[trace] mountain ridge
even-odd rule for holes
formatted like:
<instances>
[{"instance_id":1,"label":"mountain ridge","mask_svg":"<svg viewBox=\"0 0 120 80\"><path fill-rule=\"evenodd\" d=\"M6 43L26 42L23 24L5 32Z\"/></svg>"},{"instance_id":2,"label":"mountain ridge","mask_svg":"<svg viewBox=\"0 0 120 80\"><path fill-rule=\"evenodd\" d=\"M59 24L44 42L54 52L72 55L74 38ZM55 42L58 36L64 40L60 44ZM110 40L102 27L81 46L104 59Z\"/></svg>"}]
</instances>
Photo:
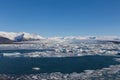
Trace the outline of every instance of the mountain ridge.
<instances>
[{"instance_id":1,"label":"mountain ridge","mask_svg":"<svg viewBox=\"0 0 120 80\"><path fill-rule=\"evenodd\" d=\"M0 32L0 37L3 37L8 39L12 41L17 41L30 40L39 40L44 38L39 35L30 33L22 32Z\"/></svg>"},{"instance_id":2,"label":"mountain ridge","mask_svg":"<svg viewBox=\"0 0 120 80\"><path fill-rule=\"evenodd\" d=\"M120 43L120 37L118 36L73 36L59 37L50 37L46 38L41 36L37 34L22 32L5 32L1 31L0 34L0 40L1 38L0 43L4 42L2 43L9 42L13 42L28 41L41 40L42 39L56 41L66 41L73 40L71 41L82 40L94 40L109 41L119 41ZM4 41L5 40L7 41Z\"/></svg>"}]
</instances>

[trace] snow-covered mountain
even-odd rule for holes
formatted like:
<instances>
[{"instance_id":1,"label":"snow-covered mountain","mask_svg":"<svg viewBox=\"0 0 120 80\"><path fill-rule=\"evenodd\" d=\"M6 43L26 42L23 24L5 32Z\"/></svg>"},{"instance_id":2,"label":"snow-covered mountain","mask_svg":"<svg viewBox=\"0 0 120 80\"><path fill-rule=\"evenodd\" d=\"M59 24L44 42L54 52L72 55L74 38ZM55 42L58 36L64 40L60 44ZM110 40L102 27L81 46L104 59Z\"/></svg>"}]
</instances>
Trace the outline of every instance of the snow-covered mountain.
<instances>
[{"instance_id":1,"label":"snow-covered mountain","mask_svg":"<svg viewBox=\"0 0 120 80\"><path fill-rule=\"evenodd\" d=\"M4 37L0 37L0 44L7 43L12 43L13 41L9 39Z\"/></svg>"},{"instance_id":2,"label":"snow-covered mountain","mask_svg":"<svg viewBox=\"0 0 120 80\"><path fill-rule=\"evenodd\" d=\"M0 32L0 37L3 37L13 41L17 41L28 40L36 40L45 39L39 35L35 34L28 33L24 32L17 32L19 33L11 32Z\"/></svg>"},{"instance_id":3,"label":"snow-covered mountain","mask_svg":"<svg viewBox=\"0 0 120 80\"><path fill-rule=\"evenodd\" d=\"M76 42L77 41L78 42L80 40L85 40L89 41L94 40L109 41L120 41L120 36L73 36L59 37L52 37L46 38L39 36L41 35L34 34L23 32L0 32L0 36L1 38L0 39L5 38L9 40L11 41L9 42L13 41L17 41L15 42L22 41L26 41L35 40L39 40L43 39L49 42L52 41L53 42L57 42L55 41L60 42Z\"/></svg>"}]
</instances>

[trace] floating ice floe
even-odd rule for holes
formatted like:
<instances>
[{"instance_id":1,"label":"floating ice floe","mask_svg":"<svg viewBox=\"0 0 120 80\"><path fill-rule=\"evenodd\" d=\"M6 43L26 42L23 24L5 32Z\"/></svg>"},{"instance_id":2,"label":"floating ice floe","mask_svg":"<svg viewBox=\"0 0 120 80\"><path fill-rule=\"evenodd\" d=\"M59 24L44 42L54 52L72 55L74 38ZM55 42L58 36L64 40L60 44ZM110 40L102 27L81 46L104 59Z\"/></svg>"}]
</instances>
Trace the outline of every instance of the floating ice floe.
<instances>
[{"instance_id":1,"label":"floating ice floe","mask_svg":"<svg viewBox=\"0 0 120 80\"><path fill-rule=\"evenodd\" d=\"M32 69L37 71L41 69L38 67L33 67Z\"/></svg>"},{"instance_id":2,"label":"floating ice floe","mask_svg":"<svg viewBox=\"0 0 120 80\"><path fill-rule=\"evenodd\" d=\"M116 58L113 60L120 62L120 58Z\"/></svg>"},{"instance_id":3,"label":"floating ice floe","mask_svg":"<svg viewBox=\"0 0 120 80\"><path fill-rule=\"evenodd\" d=\"M15 52L13 53L3 53L3 56L6 57L21 57L21 53Z\"/></svg>"}]
</instances>

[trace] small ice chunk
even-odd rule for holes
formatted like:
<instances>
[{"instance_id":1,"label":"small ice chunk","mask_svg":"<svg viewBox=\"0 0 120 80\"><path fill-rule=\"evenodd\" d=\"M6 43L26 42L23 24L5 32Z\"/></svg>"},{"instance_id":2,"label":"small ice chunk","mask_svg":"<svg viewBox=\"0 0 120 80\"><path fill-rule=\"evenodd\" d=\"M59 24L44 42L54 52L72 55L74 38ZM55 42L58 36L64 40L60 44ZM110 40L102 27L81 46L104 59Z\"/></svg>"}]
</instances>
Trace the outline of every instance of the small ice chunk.
<instances>
[{"instance_id":1,"label":"small ice chunk","mask_svg":"<svg viewBox=\"0 0 120 80\"><path fill-rule=\"evenodd\" d=\"M21 55L21 53L17 52L13 52L15 53L3 53L3 56L8 57L20 57Z\"/></svg>"},{"instance_id":2,"label":"small ice chunk","mask_svg":"<svg viewBox=\"0 0 120 80\"><path fill-rule=\"evenodd\" d=\"M35 76L32 76L33 79L38 79L37 76L33 75Z\"/></svg>"},{"instance_id":3,"label":"small ice chunk","mask_svg":"<svg viewBox=\"0 0 120 80\"><path fill-rule=\"evenodd\" d=\"M36 70L37 70L37 71L41 69L38 67L34 67L31 69Z\"/></svg>"}]
</instances>

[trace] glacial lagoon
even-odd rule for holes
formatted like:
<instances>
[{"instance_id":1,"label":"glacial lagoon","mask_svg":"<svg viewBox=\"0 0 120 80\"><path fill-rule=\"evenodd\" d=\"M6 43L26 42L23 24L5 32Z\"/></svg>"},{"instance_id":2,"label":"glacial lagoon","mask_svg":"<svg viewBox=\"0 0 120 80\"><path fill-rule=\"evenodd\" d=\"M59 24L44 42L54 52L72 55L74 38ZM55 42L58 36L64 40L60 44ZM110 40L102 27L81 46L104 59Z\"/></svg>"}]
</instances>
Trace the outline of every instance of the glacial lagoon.
<instances>
[{"instance_id":1,"label":"glacial lagoon","mask_svg":"<svg viewBox=\"0 0 120 80\"><path fill-rule=\"evenodd\" d=\"M105 67L110 67L108 66L113 65L120 64L120 62L115 61L114 58L117 58L114 56L100 56L95 55L91 56L87 56L73 57L51 57L47 58L43 57L39 58L21 57L1 57L0 60L0 74L14 74L18 75L25 74L31 74L48 73L58 72L65 73L71 73L76 72L80 73L84 71L85 70L92 70L101 69ZM37 69L39 70L36 70Z\"/></svg>"}]
</instances>

